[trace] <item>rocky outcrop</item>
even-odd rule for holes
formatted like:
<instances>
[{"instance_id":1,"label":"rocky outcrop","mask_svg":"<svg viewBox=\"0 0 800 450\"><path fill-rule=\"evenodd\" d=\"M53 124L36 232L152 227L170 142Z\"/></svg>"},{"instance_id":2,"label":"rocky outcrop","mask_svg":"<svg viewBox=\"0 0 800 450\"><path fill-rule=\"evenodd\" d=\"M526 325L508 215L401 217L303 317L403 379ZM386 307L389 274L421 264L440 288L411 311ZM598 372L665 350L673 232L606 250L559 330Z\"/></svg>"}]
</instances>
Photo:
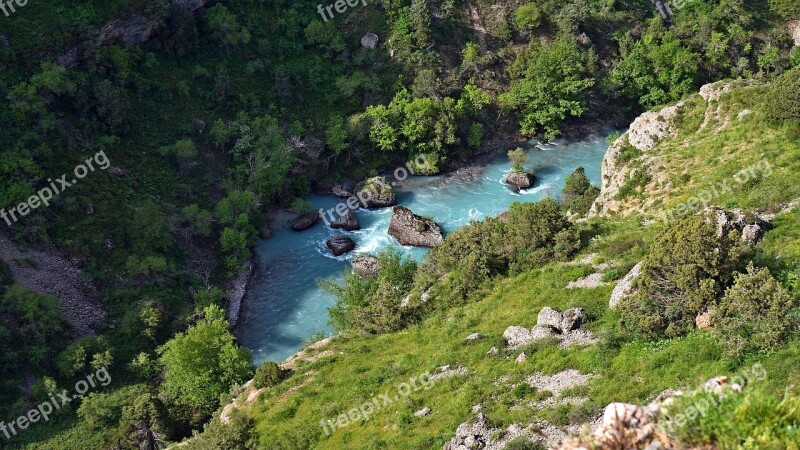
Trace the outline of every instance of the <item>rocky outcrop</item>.
<instances>
[{"instance_id":1,"label":"rocky outcrop","mask_svg":"<svg viewBox=\"0 0 800 450\"><path fill-rule=\"evenodd\" d=\"M583 308L569 308L563 313L549 307L543 307L537 318L537 324L530 330L521 326L510 326L504 331L503 338L506 342L508 350L513 350L542 339L551 338L560 341L559 346L565 348L575 345L588 345L597 343L590 331L578 329L587 317Z\"/></svg>"},{"instance_id":2,"label":"rocky outcrop","mask_svg":"<svg viewBox=\"0 0 800 450\"><path fill-rule=\"evenodd\" d=\"M792 20L787 25L787 29L792 37L795 46L800 46L800 20Z\"/></svg>"},{"instance_id":3,"label":"rocky outcrop","mask_svg":"<svg viewBox=\"0 0 800 450\"><path fill-rule=\"evenodd\" d=\"M99 32L99 41L101 45L107 45L115 43L121 43L128 47L142 44L151 38L155 33L159 25L157 22L149 20L142 16L135 16L126 20L115 19L105 25Z\"/></svg>"},{"instance_id":4,"label":"rocky outcrop","mask_svg":"<svg viewBox=\"0 0 800 450\"><path fill-rule=\"evenodd\" d=\"M273 236L273 232L270 221L269 219L265 219L260 231L260 235L262 239L268 239Z\"/></svg>"},{"instance_id":5,"label":"rocky outcrop","mask_svg":"<svg viewBox=\"0 0 800 450\"><path fill-rule=\"evenodd\" d=\"M353 231L358 230L361 228L359 223L355 215L354 211L348 208L344 213L331 223L331 228L338 229L342 229L348 231Z\"/></svg>"},{"instance_id":6,"label":"rocky outcrop","mask_svg":"<svg viewBox=\"0 0 800 450\"><path fill-rule=\"evenodd\" d=\"M326 243L327 247L330 249L334 256L340 256L351 251L355 249L356 245L354 241L348 237L341 235L330 237Z\"/></svg>"},{"instance_id":7,"label":"rocky outcrop","mask_svg":"<svg viewBox=\"0 0 800 450\"><path fill-rule=\"evenodd\" d=\"M370 255L362 255L354 258L351 263L354 272L363 277L377 277L379 270L378 258Z\"/></svg>"},{"instance_id":8,"label":"rocky outcrop","mask_svg":"<svg viewBox=\"0 0 800 450\"><path fill-rule=\"evenodd\" d=\"M373 33L367 33L362 37L361 42L362 46L373 50L377 48L378 43L379 39L377 35Z\"/></svg>"},{"instance_id":9,"label":"rocky outcrop","mask_svg":"<svg viewBox=\"0 0 800 450\"><path fill-rule=\"evenodd\" d=\"M478 413L477 416L468 421L463 423L457 427L454 437L447 443L443 446L443 450L461 450L482 449L486 448L490 438L491 429L486 418L483 413Z\"/></svg>"},{"instance_id":10,"label":"rocky outcrop","mask_svg":"<svg viewBox=\"0 0 800 450\"><path fill-rule=\"evenodd\" d=\"M624 184L634 175L635 169L626 159L630 157L630 147L644 154L639 159L643 161L642 167L652 166L652 159L647 154L659 141L674 134L673 121L679 110L684 106L683 101L656 111L645 112L634 120L627 132L614 141L605 154L601 167L602 179L601 193L590 208L589 217L605 215L611 212L620 212L623 208L622 201L616 197Z\"/></svg>"},{"instance_id":11,"label":"rocky outcrop","mask_svg":"<svg viewBox=\"0 0 800 450\"><path fill-rule=\"evenodd\" d=\"M349 180L343 180L338 183L334 184L331 189L331 193L339 198L345 199L354 196L356 185L355 181Z\"/></svg>"},{"instance_id":12,"label":"rocky outcrop","mask_svg":"<svg viewBox=\"0 0 800 450\"><path fill-rule=\"evenodd\" d=\"M400 206L393 208L393 213L390 222L388 232L394 238L402 245L406 246L429 247L434 247L440 245L444 239L442 227L430 219L424 218L415 214L407 208Z\"/></svg>"},{"instance_id":13,"label":"rocky outcrop","mask_svg":"<svg viewBox=\"0 0 800 450\"><path fill-rule=\"evenodd\" d=\"M526 172L512 172L507 175L505 179L505 183L516 186L519 189L525 189L530 187L534 185L535 180L535 176L533 174Z\"/></svg>"},{"instance_id":14,"label":"rocky outcrop","mask_svg":"<svg viewBox=\"0 0 800 450\"><path fill-rule=\"evenodd\" d=\"M633 288L633 283L637 277L641 274L642 263L640 262L634 266L624 278L618 282L611 294L609 301L609 308L615 308L621 300L636 293Z\"/></svg>"},{"instance_id":15,"label":"rocky outcrop","mask_svg":"<svg viewBox=\"0 0 800 450\"><path fill-rule=\"evenodd\" d=\"M237 326L243 301L253 275L255 268L255 264L251 261L249 261L246 266L232 283L231 291L228 308L228 317L229 327L232 329Z\"/></svg>"},{"instance_id":16,"label":"rocky outcrop","mask_svg":"<svg viewBox=\"0 0 800 450\"><path fill-rule=\"evenodd\" d=\"M97 292L90 280L79 268L76 263L65 258L56 248L48 247L20 249L4 236L0 234L0 259L8 264L15 282L34 292L58 298L58 308L67 322L71 324L74 330L74 338L94 335L97 328L106 321L107 315L103 306L97 299Z\"/></svg>"},{"instance_id":17,"label":"rocky outcrop","mask_svg":"<svg viewBox=\"0 0 800 450\"><path fill-rule=\"evenodd\" d=\"M313 212L306 213L299 216L293 220L291 226L294 231L302 231L308 229L319 221L320 217L319 213L312 211Z\"/></svg>"},{"instance_id":18,"label":"rocky outcrop","mask_svg":"<svg viewBox=\"0 0 800 450\"><path fill-rule=\"evenodd\" d=\"M385 181L383 177L373 177L358 184L355 189L357 197L365 208L379 208L392 206L396 205L397 201L396 195L391 185Z\"/></svg>"},{"instance_id":19,"label":"rocky outcrop","mask_svg":"<svg viewBox=\"0 0 800 450\"><path fill-rule=\"evenodd\" d=\"M615 402L608 404L604 410L601 423L589 436L565 439L559 445L551 447L556 450L584 450L590 448L620 448L621 442L625 448L638 449L671 450L684 449L688 447L675 441L670 435L674 425L669 422L671 415L670 409L675 403L675 398L686 395L682 390L669 390L664 392L653 402L645 406ZM710 379L689 395L699 394L703 392L721 397L742 392L742 386L732 382L724 375ZM687 415L693 408L696 415L699 411L701 401L708 404L709 400L703 399L687 409Z\"/></svg>"},{"instance_id":20,"label":"rocky outcrop","mask_svg":"<svg viewBox=\"0 0 800 450\"><path fill-rule=\"evenodd\" d=\"M716 226L716 236L719 238L732 232L740 235L742 240L751 245L755 244L761 240L770 222L770 217L756 213L749 215L740 209L727 210L720 208L707 208L702 213L706 221Z\"/></svg>"}]
</instances>

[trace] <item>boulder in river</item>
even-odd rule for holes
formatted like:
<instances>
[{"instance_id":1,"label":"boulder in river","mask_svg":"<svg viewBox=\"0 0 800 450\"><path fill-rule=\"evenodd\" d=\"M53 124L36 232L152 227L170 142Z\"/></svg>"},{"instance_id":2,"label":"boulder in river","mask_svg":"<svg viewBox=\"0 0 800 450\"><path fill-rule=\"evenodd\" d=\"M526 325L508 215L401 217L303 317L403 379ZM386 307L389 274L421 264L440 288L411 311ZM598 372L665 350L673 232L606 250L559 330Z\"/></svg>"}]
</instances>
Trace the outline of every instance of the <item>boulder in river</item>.
<instances>
[{"instance_id":1,"label":"boulder in river","mask_svg":"<svg viewBox=\"0 0 800 450\"><path fill-rule=\"evenodd\" d=\"M302 214L292 221L292 229L295 231L302 231L307 229L316 224L320 217L319 213L317 211L313 211L305 214Z\"/></svg>"},{"instance_id":2,"label":"boulder in river","mask_svg":"<svg viewBox=\"0 0 800 450\"><path fill-rule=\"evenodd\" d=\"M353 271L360 276L370 278L378 276L379 269L378 258L370 255L362 255L353 259L352 262Z\"/></svg>"},{"instance_id":3,"label":"boulder in river","mask_svg":"<svg viewBox=\"0 0 800 450\"><path fill-rule=\"evenodd\" d=\"M381 177L373 177L362 182L355 187L356 195L365 208L379 208L393 206L397 203L396 195L391 185Z\"/></svg>"},{"instance_id":4,"label":"boulder in river","mask_svg":"<svg viewBox=\"0 0 800 450\"><path fill-rule=\"evenodd\" d=\"M341 215L335 220L331 224L331 228L338 229L342 229L348 231L352 231L361 229L354 212L348 208L345 213Z\"/></svg>"},{"instance_id":5,"label":"boulder in river","mask_svg":"<svg viewBox=\"0 0 800 450\"><path fill-rule=\"evenodd\" d=\"M526 172L510 172L505 179L505 183L513 185L520 189L525 189L530 187L534 185L535 180L535 176L533 174Z\"/></svg>"},{"instance_id":6,"label":"boulder in river","mask_svg":"<svg viewBox=\"0 0 800 450\"><path fill-rule=\"evenodd\" d=\"M400 206L395 206L389 226L388 233L393 237L402 245L407 245L421 247L434 247L440 245L444 239L442 228L434 221L417 215L407 208Z\"/></svg>"},{"instance_id":7,"label":"boulder in river","mask_svg":"<svg viewBox=\"0 0 800 450\"><path fill-rule=\"evenodd\" d=\"M356 245L354 241L348 237L343 235L332 236L327 242L326 245L332 252L334 256L340 256L353 250Z\"/></svg>"}]
</instances>

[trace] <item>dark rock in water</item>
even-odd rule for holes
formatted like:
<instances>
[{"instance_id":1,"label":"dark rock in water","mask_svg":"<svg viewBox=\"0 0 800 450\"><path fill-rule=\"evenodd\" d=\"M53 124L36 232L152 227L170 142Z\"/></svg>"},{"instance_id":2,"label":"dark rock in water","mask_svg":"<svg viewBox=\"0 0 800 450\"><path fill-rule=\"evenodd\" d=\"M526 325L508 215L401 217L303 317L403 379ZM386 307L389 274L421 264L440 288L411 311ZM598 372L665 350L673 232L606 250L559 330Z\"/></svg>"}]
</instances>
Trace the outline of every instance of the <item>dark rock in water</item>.
<instances>
[{"instance_id":1,"label":"dark rock in water","mask_svg":"<svg viewBox=\"0 0 800 450\"><path fill-rule=\"evenodd\" d=\"M391 185L381 177L375 177L364 181L355 187L355 193L365 208L379 208L393 206L397 204L396 196Z\"/></svg>"},{"instance_id":2,"label":"dark rock in water","mask_svg":"<svg viewBox=\"0 0 800 450\"><path fill-rule=\"evenodd\" d=\"M335 256L339 256L349 252L355 249L356 244L353 240L346 236L338 235L339 236L334 236L329 239L326 244Z\"/></svg>"},{"instance_id":3,"label":"dark rock in water","mask_svg":"<svg viewBox=\"0 0 800 450\"><path fill-rule=\"evenodd\" d=\"M334 221L331 224L331 228L338 229L343 229L347 231L352 231L361 229L354 212L348 208L344 214L340 216Z\"/></svg>"},{"instance_id":4,"label":"dark rock in water","mask_svg":"<svg viewBox=\"0 0 800 450\"><path fill-rule=\"evenodd\" d=\"M336 184L337 185L332 186L331 191L336 197L341 198L348 198L353 196L353 194L342 187L340 185Z\"/></svg>"},{"instance_id":5,"label":"dark rock in water","mask_svg":"<svg viewBox=\"0 0 800 450\"><path fill-rule=\"evenodd\" d=\"M262 226L261 231L260 229L260 234L263 239L268 239L272 237L273 231L270 224L270 222L267 218Z\"/></svg>"},{"instance_id":6,"label":"dark rock in water","mask_svg":"<svg viewBox=\"0 0 800 450\"><path fill-rule=\"evenodd\" d=\"M508 184L510 184L522 189L528 188L534 185L535 179L535 175L525 172L512 172L507 175L505 182Z\"/></svg>"},{"instance_id":7,"label":"dark rock in water","mask_svg":"<svg viewBox=\"0 0 800 450\"><path fill-rule=\"evenodd\" d=\"M315 224L320 218L319 213L315 211L298 216L292 223L292 229L295 231L302 231L309 228Z\"/></svg>"},{"instance_id":8,"label":"dark rock in water","mask_svg":"<svg viewBox=\"0 0 800 450\"><path fill-rule=\"evenodd\" d=\"M415 214L407 208L401 206L397 206L393 209L393 213L389 226L388 233L398 241L402 245L406 245L422 247L434 247L440 245L444 239L442 228L432 220L424 218Z\"/></svg>"},{"instance_id":9,"label":"dark rock in water","mask_svg":"<svg viewBox=\"0 0 800 450\"><path fill-rule=\"evenodd\" d=\"M353 272L363 277L372 278L378 276L379 268L378 260L376 257L369 255L357 256L352 261Z\"/></svg>"}]
</instances>

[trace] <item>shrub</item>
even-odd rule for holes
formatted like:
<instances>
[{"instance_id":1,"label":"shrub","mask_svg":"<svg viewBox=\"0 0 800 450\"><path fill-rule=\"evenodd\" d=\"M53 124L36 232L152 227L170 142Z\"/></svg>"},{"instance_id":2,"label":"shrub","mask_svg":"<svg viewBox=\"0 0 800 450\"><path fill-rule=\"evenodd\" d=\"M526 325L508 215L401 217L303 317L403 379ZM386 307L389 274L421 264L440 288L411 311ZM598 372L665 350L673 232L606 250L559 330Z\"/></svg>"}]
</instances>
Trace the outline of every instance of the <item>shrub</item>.
<instances>
[{"instance_id":1,"label":"shrub","mask_svg":"<svg viewBox=\"0 0 800 450\"><path fill-rule=\"evenodd\" d=\"M583 167L578 167L574 172L567 177L562 193L563 197L562 201L566 209L572 213L581 216L587 215L594 201L601 192L597 187L591 185Z\"/></svg>"},{"instance_id":2,"label":"shrub","mask_svg":"<svg viewBox=\"0 0 800 450\"><path fill-rule=\"evenodd\" d=\"M775 125L782 125L787 124L795 129L800 128L800 67L796 67L786 72L774 81L765 99L765 113L768 120Z\"/></svg>"},{"instance_id":3,"label":"shrub","mask_svg":"<svg viewBox=\"0 0 800 450\"><path fill-rule=\"evenodd\" d=\"M540 25L541 19L541 11L537 5L532 3L529 3L518 8L514 13L514 19L515 23L519 29L535 29Z\"/></svg>"},{"instance_id":4,"label":"shrub","mask_svg":"<svg viewBox=\"0 0 800 450\"><path fill-rule=\"evenodd\" d=\"M509 151L507 155L509 159L512 164L512 167L515 172L522 172L524 169L524 165L529 161L529 157L525 150L519 147Z\"/></svg>"},{"instance_id":5,"label":"shrub","mask_svg":"<svg viewBox=\"0 0 800 450\"><path fill-rule=\"evenodd\" d=\"M717 238L715 228L699 214L673 222L656 238L642 264L642 274L636 281L638 294L624 299L620 304L624 330L652 339L679 336L691 330L694 326L695 316L715 301L739 257L738 236L731 235Z\"/></svg>"},{"instance_id":6,"label":"shrub","mask_svg":"<svg viewBox=\"0 0 800 450\"><path fill-rule=\"evenodd\" d=\"M728 289L717 308L713 319L716 326L716 331L724 347L733 355L740 356L750 351L772 349L784 342L793 325L798 324L798 315L797 302L787 290L773 277L767 268L755 269L751 262L746 273L736 274L733 286Z\"/></svg>"},{"instance_id":7,"label":"shrub","mask_svg":"<svg viewBox=\"0 0 800 450\"><path fill-rule=\"evenodd\" d=\"M335 297L334 306L329 309L332 324L337 331L356 330L364 333L377 334L396 331L404 327L410 319L410 310L400 306L403 299L411 289L413 277L418 265L413 259L403 257L399 251L392 247L378 255L380 269L377 278L364 278L353 273L346 273L343 285L327 280L319 280L320 286Z\"/></svg>"},{"instance_id":8,"label":"shrub","mask_svg":"<svg viewBox=\"0 0 800 450\"><path fill-rule=\"evenodd\" d=\"M265 361L256 371L253 380L254 386L258 389L271 387L280 383L284 377L284 372L277 363L270 361Z\"/></svg>"}]
</instances>

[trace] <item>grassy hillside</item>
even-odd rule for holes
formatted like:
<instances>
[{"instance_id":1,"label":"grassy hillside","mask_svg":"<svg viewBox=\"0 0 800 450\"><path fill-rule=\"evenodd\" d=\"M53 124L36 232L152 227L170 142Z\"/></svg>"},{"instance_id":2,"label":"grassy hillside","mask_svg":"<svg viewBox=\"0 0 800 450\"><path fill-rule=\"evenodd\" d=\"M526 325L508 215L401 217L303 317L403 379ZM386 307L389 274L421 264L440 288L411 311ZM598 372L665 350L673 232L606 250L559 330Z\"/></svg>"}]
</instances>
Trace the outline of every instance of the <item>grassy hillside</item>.
<instances>
[{"instance_id":1,"label":"grassy hillside","mask_svg":"<svg viewBox=\"0 0 800 450\"><path fill-rule=\"evenodd\" d=\"M38 269L32 260L9 258L0 265L0 338L7 348L0 356L0 419L11 420L102 367L109 369L113 383L12 439L8 446L26 448L150 448L185 439L208 423L226 391L249 378L255 369L228 331L223 314L233 279L245 268L272 209L306 212L309 192L326 192L341 178L365 179L383 168L425 155L444 171L522 135L545 138L614 121L622 125L643 110L685 99L677 137L663 141L653 153L664 162L649 175L672 190L647 185L657 203L648 203L639 218L650 218L660 204L674 205L711 182L729 178L739 166L768 159L774 172L720 198L721 205L768 209L797 196L797 140L759 100L772 79L800 63L785 26L798 12L789 1L693 2L664 21L646 0L494 1L409 0L362 3L324 22L312 1L62 1L30 1L0 23L0 208L14 208L88 157L103 152L111 163L1 232L15 249L32 249L63 261L81 284L81 295L105 312L107 319L81 340L72 328L79 312L59 310L57 279L36 284L13 274ZM453 378L424 393L440 397L432 416L411 420L407 413L420 397L399 411L383 411L364 427L380 427L392 445L439 446L468 413L469 404L479 398L499 423L534 420L531 412L515 409L493 380L504 371L553 371L567 363L598 376L581 395L597 391L587 405L540 413L555 424L592 416L614 389L599 380L615 377L601 361L611 357L630 376L629 362L652 347L697 342L711 354L720 350L700 332L663 345L639 342L565 350L543 345L524 365L483 354L508 325L531 325L542 306L583 306L590 314L589 331L613 334L618 320L603 308L611 287L564 291L563 284L591 269L559 266L580 252L599 251L612 265L606 280L616 280L645 255L649 239L660 234L629 220L604 219L572 227L560 205L519 206L507 225L500 219L465 229L435 252L433 268L388 275L380 282L412 284L412 307L398 315L399 292L367 286L374 304L354 297L344 313L375 319L398 333L365 338L349 331L331 345L343 354L313 363L320 374L330 369L331 392L315 387L322 377L286 394L283 390L303 384L305 369L265 395L284 409L253 409L259 443L287 447L367 442L356 425L324 439L313 418L338 412L363 394L415 372L463 363L472 389L461 397L446 394L443 386L461 384ZM706 82L734 78L754 84L723 95L706 128L700 129L708 107L691 94ZM790 220L782 216L786 234L769 234L759 261L772 267L772 255L795 248ZM653 380L629 392L631 400L644 398L679 376L659 374L655 358ZM726 359L696 369L695 379L734 366ZM344 382L354 366L370 376L366 387ZM628 186L634 203L649 180L643 175ZM790 286L791 258L782 258L776 269ZM312 389L326 400L312 407L300 399ZM576 193L582 211L595 191L581 188ZM379 37L375 50L362 45L361 38L370 31ZM474 331L484 332L484 340L464 346L463 338ZM425 307L418 300L429 287L438 300ZM243 443L211 443L211 447L241 448ZM427 432L403 433L420 422ZM794 99L791 85L778 98Z\"/></svg>"}]
</instances>

